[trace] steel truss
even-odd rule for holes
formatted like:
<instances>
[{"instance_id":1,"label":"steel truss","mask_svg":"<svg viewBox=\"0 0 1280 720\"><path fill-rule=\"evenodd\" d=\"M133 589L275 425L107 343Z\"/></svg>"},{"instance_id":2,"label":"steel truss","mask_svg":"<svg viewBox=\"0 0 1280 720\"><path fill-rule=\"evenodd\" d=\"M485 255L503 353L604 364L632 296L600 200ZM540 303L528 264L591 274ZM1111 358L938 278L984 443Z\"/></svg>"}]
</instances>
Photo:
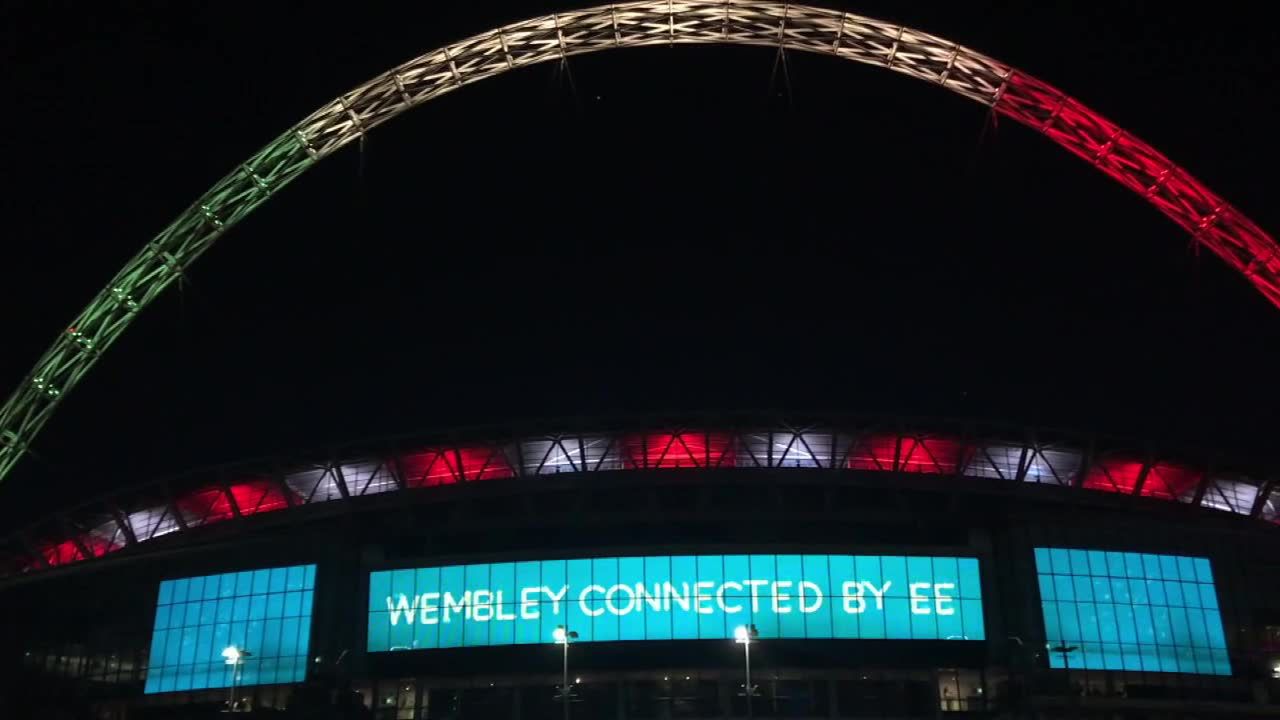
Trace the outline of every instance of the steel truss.
<instances>
[{"instance_id":1,"label":"steel truss","mask_svg":"<svg viewBox=\"0 0 1280 720\"><path fill-rule=\"evenodd\" d=\"M314 164L397 115L462 86L521 67L611 48L683 44L739 44L811 52L880 67L933 83L989 107L1036 130L1142 196L1244 276L1275 305L1280 306L1280 250L1273 239L1232 206L1150 146L1057 89L992 58L928 33L862 16L803 5L752 0L646 0L549 15L506 25L428 52L378 76L320 108L225 176L132 258L55 341L0 410L0 482L8 475L61 401L128 326L133 319L235 224Z\"/></svg>"},{"instance_id":2,"label":"steel truss","mask_svg":"<svg viewBox=\"0 0 1280 720\"><path fill-rule=\"evenodd\" d=\"M1134 452L1107 440L1057 433L935 424L928 431L900 422L791 423L774 420L736 424L658 425L530 434L475 432L334 450L313 457L214 469L120 491L45 519L0 543L0 575L21 574L98 558L169 536L254 516L331 502L337 507L369 497L431 497L416 494L489 481L538 482L529 491L542 487L553 476L635 471L696 473L762 469L792 472L876 474L891 480L912 476L946 478L948 487L974 493L1012 487L1051 486L1080 502L1100 501L1103 493L1141 498L1275 524L1280 523L1280 488L1276 477L1162 452Z\"/></svg>"}]
</instances>

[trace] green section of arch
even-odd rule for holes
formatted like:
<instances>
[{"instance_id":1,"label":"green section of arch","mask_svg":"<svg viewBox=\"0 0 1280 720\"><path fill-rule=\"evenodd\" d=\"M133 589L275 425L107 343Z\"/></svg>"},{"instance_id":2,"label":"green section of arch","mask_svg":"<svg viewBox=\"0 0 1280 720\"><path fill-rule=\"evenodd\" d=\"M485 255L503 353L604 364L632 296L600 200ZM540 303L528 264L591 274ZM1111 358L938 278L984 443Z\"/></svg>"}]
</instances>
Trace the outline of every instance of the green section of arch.
<instances>
[{"instance_id":1,"label":"green section of arch","mask_svg":"<svg viewBox=\"0 0 1280 720\"><path fill-rule=\"evenodd\" d=\"M69 391L85 377L105 351L120 337L135 317L181 275L185 267L196 261L221 235L271 196L272 192L292 180L316 161L299 137L287 134L270 144L216 184L127 263L60 334L0 410L0 482L9 474Z\"/></svg>"}]
</instances>

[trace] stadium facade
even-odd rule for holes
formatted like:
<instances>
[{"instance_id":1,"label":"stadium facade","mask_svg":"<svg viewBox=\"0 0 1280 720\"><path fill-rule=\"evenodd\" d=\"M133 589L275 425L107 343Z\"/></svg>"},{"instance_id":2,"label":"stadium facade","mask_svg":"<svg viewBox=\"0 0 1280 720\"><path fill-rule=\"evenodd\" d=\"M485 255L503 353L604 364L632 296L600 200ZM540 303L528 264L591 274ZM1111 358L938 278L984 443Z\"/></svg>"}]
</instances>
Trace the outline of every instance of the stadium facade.
<instances>
[{"instance_id":1,"label":"stadium facade","mask_svg":"<svg viewBox=\"0 0 1280 720\"><path fill-rule=\"evenodd\" d=\"M568 679L571 717L1207 717L1280 715L1279 487L1264 469L1209 456L1142 450L1081 435L931 423L767 421L756 418L685 424L655 423L451 432L195 472L113 493L34 524L5 539L1 603L11 629L4 651L13 717L46 715L71 706L101 718L188 717L236 708L261 714L341 703L387 718L553 718L564 716L563 677Z\"/></svg>"}]
</instances>

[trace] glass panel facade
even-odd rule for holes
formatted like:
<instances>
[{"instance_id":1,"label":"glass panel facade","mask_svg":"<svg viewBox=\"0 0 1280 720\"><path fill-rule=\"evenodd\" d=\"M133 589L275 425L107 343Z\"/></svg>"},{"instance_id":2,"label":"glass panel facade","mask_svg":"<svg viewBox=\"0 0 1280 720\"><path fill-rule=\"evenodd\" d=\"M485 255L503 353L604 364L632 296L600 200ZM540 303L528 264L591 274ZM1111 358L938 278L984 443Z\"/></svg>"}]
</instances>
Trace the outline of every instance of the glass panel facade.
<instances>
[{"instance_id":1,"label":"glass panel facade","mask_svg":"<svg viewBox=\"0 0 1280 720\"><path fill-rule=\"evenodd\" d=\"M978 559L956 557L795 555L745 555L659 556L535 561L379 571L370 574L368 651L406 650L469 646L551 643L557 626L567 626L581 641L730 639L739 625L755 624L761 638L983 640L985 636Z\"/></svg>"},{"instance_id":2,"label":"glass panel facade","mask_svg":"<svg viewBox=\"0 0 1280 720\"><path fill-rule=\"evenodd\" d=\"M1231 670L1211 567L1207 558L1043 547L1034 549L1051 668L1066 668L1229 675Z\"/></svg>"},{"instance_id":3,"label":"glass panel facade","mask_svg":"<svg viewBox=\"0 0 1280 720\"><path fill-rule=\"evenodd\" d=\"M264 684L300 682L306 677L316 565L304 565L168 580L160 582L145 693L157 693ZM238 664L230 664L223 651L232 646L245 653Z\"/></svg>"}]
</instances>

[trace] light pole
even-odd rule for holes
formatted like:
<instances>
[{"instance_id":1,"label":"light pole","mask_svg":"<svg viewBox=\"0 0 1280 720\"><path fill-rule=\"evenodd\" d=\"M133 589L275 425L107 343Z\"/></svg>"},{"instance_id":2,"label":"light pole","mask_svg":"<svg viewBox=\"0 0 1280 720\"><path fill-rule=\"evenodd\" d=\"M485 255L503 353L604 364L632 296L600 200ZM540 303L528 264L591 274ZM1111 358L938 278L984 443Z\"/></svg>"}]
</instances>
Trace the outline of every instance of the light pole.
<instances>
[{"instance_id":1,"label":"light pole","mask_svg":"<svg viewBox=\"0 0 1280 720\"><path fill-rule=\"evenodd\" d=\"M1050 648L1052 652L1059 653L1062 655L1064 666L1064 679L1067 686L1068 697L1074 694L1070 682L1070 675L1069 654L1079 649L1075 645L1067 646L1065 640L1062 640L1057 647Z\"/></svg>"},{"instance_id":2,"label":"light pole","mask_svg":"<svg viewBox=\"0 0 1280 720\"><path fill-rule=\"evenodd\" d=\"M237 683L241 665L247 658L252 656L251 652L238 648L234 644L223 649L221 655L225 660L225 664L232 666L232 681L229 689L228 708L228 712L235 712L235 698Z\"/></svg>"},{"instance_id":3,"label":"light pole","mask_svg":"<svg viewBox=\"0 0 1280 720\"><path fill-rule=\"evenodd\" d=\"M744 645L746 713L748 718L753 718L753 708L752 699L754 692L754 688L751 682L750 667L750 646L759 636L757 628L752 624L737 626L734 631L735 642Z\"/></svg>"},{"instance_id":4,"label":"light pole","mask_svg":"<svg viewBox=\"0 0 1280 720\"><path fill-rule=\"evenodd\" d=\"M563 664L561 694L561 700L563 704L563 714L564 720L569 720L570 714L570 706L569 706L571 687L568 682L568 654L569 644L578 638L578 634L562 625L556 627L553 633L554 642L563 646Z\"/></svg>"}]
</instances>

